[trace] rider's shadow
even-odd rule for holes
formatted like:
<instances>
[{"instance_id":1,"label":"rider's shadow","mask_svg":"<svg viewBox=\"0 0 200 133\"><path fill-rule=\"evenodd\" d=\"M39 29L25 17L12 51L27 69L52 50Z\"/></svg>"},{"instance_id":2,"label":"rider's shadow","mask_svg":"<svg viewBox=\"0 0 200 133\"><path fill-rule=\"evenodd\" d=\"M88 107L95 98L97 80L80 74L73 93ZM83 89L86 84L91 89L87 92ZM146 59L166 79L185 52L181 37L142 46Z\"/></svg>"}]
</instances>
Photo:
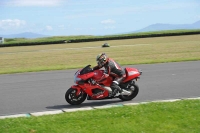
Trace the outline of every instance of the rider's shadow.
<instances>
[{"instance_id":1,"label":"rider's shadow","mask_svg":"<svg viewBox=\"0 0 200 133\"><path fill-rule=\"evenodd\" d=\"M79 105L69 105L71 104L60 105L48 106L45 108L50 109L63 109L70 108L70 109L74 108L89 107L94 107L108 105L122 105L119 103L124 102L122 100L108 101L99 101L95 100L95 101L92 102L91 100L91 102L83 103Z\"/></svg>"}]
</instances>

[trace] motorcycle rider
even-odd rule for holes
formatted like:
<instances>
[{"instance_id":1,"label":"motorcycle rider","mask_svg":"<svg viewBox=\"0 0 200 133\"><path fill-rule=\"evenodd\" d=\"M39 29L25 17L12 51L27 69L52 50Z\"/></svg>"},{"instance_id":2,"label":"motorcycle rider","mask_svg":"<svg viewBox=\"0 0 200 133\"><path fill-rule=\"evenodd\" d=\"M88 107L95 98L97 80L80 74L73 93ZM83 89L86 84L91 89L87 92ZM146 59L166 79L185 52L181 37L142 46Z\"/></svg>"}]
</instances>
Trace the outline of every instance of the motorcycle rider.
<instances>
[{"instance_id":1,"label":"motorcycle rider","mask_svg":"<svg viewBox=\"0 0 200 133\"><path fill-rule=\"evenodd\" d=\"M113 77L114 77L114 79L110 87L111 87L112 91L112 96L115 96L118 92L121 93L122 91L122 90L119 85L124 79L126 76L125 71L117 62L112 59L108 57L107 56L105 53L100 53L102 54L97 55L96 59L97 63L97 66L96 66L92 69L95 70L102 68L103 66L105 70L105 73Z\"/></svg>"}]
</instances>

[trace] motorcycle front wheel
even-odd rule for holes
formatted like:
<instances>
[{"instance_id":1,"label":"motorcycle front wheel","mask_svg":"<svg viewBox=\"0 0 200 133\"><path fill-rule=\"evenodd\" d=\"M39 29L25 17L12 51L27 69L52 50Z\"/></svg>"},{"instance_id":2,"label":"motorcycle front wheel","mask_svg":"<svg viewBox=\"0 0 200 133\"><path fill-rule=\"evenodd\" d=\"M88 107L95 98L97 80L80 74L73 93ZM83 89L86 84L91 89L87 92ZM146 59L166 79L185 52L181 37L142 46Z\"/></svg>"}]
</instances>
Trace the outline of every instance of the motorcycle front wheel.
<instances>
[{"instance_id":1,"label":"motorcycle front wheel","mask_svg":"<svg viewBox=\"0 0 200 133\"><path fill-rule=\"evenodd\" d=\"M73 88L69 88L66 93L65 96L65 98L68 103L72 105L78 105L85 101L85 100L87 96L87 94L85 92L81 91L78 96L76 94L77 90Z\"/></svg>"},{"instance_id":2,"label":"motorcycle front wheel","mask_svg":"<svg viewBox=\"0 0 200 133\"><path fill-rule=\"evenodd\" d=\"M119 98L120 99L123 101L127 101L131 100L136 97L139 91L139 86L137 84L133 84L127 88L124 89L131 92L131 94L129 95L120 95Z\"/></svg>"}]
</instances>

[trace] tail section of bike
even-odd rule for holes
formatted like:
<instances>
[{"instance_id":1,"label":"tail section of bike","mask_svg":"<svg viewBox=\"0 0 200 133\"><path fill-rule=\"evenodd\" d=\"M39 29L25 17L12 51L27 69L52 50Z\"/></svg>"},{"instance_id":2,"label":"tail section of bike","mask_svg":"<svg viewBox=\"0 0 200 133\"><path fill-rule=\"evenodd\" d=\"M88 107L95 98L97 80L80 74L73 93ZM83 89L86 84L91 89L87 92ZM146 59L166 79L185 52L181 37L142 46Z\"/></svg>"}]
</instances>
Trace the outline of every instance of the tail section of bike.
<instances>
[{"instance_id":1,"label":"tail section of bike","mask_svg":"<svg viewBox=\"0 0 200 133\"><path fill-rule=\"evenodd\" d=\"M135 79L137 80L140 76L142 73L141 71L135 68L125 68L126 76L126 77L123 82L125 83L125 82Z\"/></svg>"}]
</instances>

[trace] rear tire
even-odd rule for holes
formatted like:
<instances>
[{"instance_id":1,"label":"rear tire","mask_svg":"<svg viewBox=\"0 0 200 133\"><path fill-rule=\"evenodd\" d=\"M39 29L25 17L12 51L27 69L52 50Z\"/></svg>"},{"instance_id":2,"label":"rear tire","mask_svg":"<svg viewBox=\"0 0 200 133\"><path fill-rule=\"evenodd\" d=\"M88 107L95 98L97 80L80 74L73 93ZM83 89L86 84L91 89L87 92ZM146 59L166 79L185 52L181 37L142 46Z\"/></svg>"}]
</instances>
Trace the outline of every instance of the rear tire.
<instances>
[{"instance_id":1,"label":"rear tire","mask_svg":"<svg viewBox=\"0 0 200 133\"><path fill-rule=\"evenodd\" d=\"M120 95L119 98L123 101L127 101L131 100L136 97L139 91L139 86L136 84L132 84L132 85L128 87L130 88L121 88L127 90L127 91L131 91L131 94L129 95Z\"/></svg>"},{"instance_id":2,"label":"rear tire","mask_svg":"<svg viewBox=\"0 0 200 133\"><path fill-rule=\"evenodd\" d=\"M77 90L73 88L69 88L66 93L65 96L66 101L70 104L73 105L78 105L85 101L85 100L87 96L88 95L84 92L82 90L78 96L76 94Z\"/></svg>"}]
</instances>

